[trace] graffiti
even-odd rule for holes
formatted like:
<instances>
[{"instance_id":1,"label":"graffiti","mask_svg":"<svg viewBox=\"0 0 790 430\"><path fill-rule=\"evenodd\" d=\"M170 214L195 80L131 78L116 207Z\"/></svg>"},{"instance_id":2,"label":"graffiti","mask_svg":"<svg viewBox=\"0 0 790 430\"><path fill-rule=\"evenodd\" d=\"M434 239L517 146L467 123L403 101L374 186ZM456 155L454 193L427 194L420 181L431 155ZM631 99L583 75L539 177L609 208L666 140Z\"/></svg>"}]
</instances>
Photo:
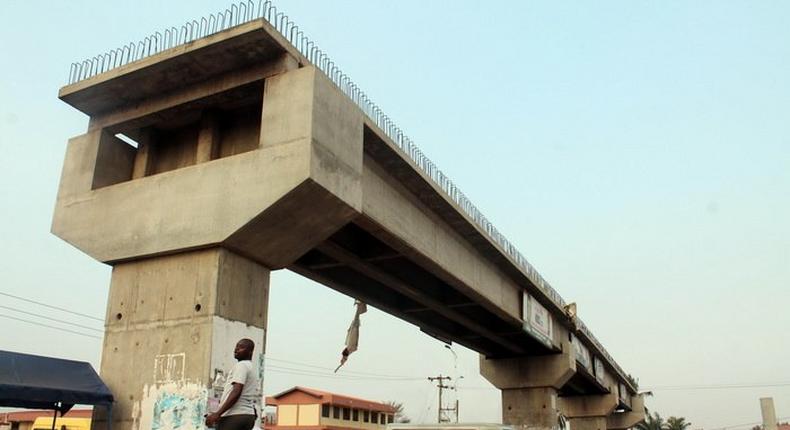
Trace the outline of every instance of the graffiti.
<instances>
[{"instance_id":1,"label":"graffiti","mask_svg":"<svg viewBox=\"0 0 790 430\"><path fill-rule=\"evenodd\" d=\"M150 430L204 430L203 422L206 411L207 390L194 384L179 385L169 384L156 390L156 394L150 426Z\"/></svg>"},{"instance_id":2,"label":"graffiti","mask_svg":"<svg viewBox=\"0 0 790 430\"><path fill-rule=\"evenodd\" d=\"M160 354L155 357L154 366L154 381L159 384L174 382L184 382L185 353L179 353L177 354Z\"/></svg>"}]
</instances>

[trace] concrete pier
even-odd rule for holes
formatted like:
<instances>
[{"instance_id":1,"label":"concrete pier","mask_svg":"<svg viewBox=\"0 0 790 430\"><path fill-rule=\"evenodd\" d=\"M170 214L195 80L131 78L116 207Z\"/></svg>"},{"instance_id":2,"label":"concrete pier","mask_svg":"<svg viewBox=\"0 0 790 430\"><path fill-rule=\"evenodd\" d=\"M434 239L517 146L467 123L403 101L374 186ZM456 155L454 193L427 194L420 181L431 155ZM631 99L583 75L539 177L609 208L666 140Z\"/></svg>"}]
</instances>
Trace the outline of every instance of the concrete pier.
<instances>
[{"instance_id":1,"label":"concrete pier","mask_svg":"<svg viewBox=\"0 0 790 430\"><path fill-rule=\"evenodd\" d=\"M233 347L240 338L251 338L256 344L254 359L261 373L264 354L268 299L269 270L222 247L132 261L113 266L100 373L116 398L113 429L160 428L177 414L196 428L200 428L209 403L219 398L227 370L233 366ZM105 428L105 410L100 408L95 411L96 428Z\"/></svg>"}]
</instances>

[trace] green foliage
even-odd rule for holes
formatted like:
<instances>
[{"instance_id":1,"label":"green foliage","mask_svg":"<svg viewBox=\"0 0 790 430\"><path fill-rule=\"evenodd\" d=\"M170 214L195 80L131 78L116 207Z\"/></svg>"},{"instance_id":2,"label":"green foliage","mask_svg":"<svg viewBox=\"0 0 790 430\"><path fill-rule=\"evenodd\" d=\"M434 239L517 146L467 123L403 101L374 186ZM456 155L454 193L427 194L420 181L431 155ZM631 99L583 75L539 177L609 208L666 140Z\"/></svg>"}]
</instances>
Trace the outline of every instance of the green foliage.
<instances>
[{"instance_id":1,"label":"green foliage","mask_svg":"<svg viewBox=\"0 0 790 430\"><path fill-rule=\"evenodd\" d=\"M386 401L382 402L394 408L395 409L394 418L394 423L410 423L411 421L409 417L404 414L403 405L401 402L391 401Z\"/></svg>"},{"instance_id":2,"label":"green foliage","mask_svg":"<svg viewBox=\"0 0 790 430\"><path fill-rule=\"evenodd\" d=\"M685 430L692 425L691 423L686 421L684 417L679 417L671 416L666 420L665 427L666 430Z\"/></svg>"},{"instance_id":3,"label":"green foliage","mask_svg":"<svg viewBox=\"0 0 790 430\"><path fill-rule=\"evenodd\" d=\"M637 425L636 428L639 430L665 430L665 423L662 417L656 411L652 414L647 414L645 421Z\"/></svg>"},{"instance_id":4,"label":"green foliage","mask_svg":"<svg viewBox=\"0 0 790 430\"><path fill-rule=\"evenodd\" d=\"M654 413L646 415L646 420L635 427L639 430L687 430L691 425L691 423L686 421L685 417L679 417L671 416L665 420L661 417L659 413L655 412Z\"/></svg>"},{"instance_id":5,"label":"green foliage","mask_svg":"<svg viewBox=\"0 0 790 430\"><path fill-rule=\"evenodd\" d=\"M633 385L634 389L638 391L639 387L639 385L638 381L635 377L630 374L627 374L626 377L631 384Z\"/></svg>"}]
</instances>

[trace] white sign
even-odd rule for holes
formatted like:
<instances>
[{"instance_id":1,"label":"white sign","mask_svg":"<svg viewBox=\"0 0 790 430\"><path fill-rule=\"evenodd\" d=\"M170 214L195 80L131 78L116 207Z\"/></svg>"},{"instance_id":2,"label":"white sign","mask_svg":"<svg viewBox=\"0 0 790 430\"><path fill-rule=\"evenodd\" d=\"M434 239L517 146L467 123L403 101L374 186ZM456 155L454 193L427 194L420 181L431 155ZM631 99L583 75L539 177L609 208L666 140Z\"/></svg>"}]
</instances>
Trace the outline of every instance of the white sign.
<instances>
[{"instance_id":1,"label":"white sign","mask_svg":"<svg viewBox=\"0 0 790 430\"><path fill-rule=\"evenodd\" d=\"M548 346L553 346L553 319L546 308L526 292L523 292L522 315L524 329L540 341Z\"/></svg>"},{"instance_id":2,"label":"white sign","mask_svg":"<svg viewBox=\"0 0 790 430\"><path fill-rule=\"evenodd\" d=\"M593 372L591 356L588 348L582 344L580 340L576 336L572 336L572 341L576 357L577 362L583 365L589 372Z\"/></svg>"},{"instance_id":3,"label":"white sign","mask_svg":"<svg viewBox=\"0 0 790 430\"><path fill-rule=\"evenodd\" d=\"M604 365L601 359L597 357L594 357L595 378L599 383L604 384L605 382L605 374Z\"/></svg>"}]
</instances>

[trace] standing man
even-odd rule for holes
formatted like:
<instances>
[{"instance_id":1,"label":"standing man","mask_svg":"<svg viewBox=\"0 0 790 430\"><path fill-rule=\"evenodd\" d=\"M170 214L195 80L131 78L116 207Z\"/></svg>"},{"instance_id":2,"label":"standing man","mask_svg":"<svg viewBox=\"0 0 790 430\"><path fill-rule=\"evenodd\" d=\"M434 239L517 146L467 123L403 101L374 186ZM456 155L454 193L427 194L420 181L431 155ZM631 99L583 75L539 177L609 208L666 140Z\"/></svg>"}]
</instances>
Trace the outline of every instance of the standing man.
<instances>
[{"instance_id":1,"label":"standing man","mask_svg":"<svg viewBox=\"0 0 790 430\"><path fill-rule=\"evenodd\" d=\"M218 430L249 430L253 428L257 417L256 403L260 395L258 391L259 381L251 361L254 348L254 342L246 338L237 342L234 351L234 357L237 361L225 383L220 405L217 411L206 416L205 423L207 427L214 427Z\"/></svg>"}]
</instances>

